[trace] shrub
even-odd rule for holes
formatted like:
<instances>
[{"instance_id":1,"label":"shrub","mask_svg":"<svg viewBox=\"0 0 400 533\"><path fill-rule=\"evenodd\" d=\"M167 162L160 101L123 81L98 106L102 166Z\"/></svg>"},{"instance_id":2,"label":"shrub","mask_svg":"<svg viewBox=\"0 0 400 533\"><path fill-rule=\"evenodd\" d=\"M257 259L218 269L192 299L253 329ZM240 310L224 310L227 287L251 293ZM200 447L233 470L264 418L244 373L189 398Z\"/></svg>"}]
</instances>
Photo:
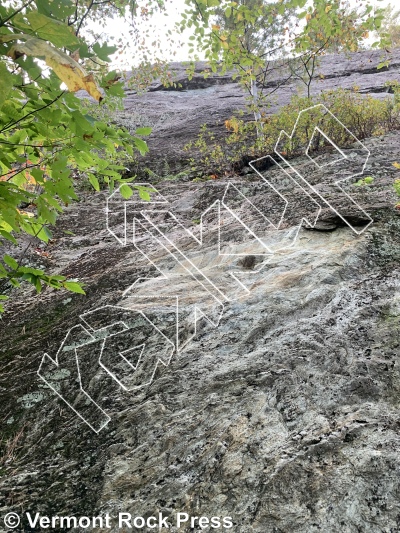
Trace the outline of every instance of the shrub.
<instances>
[{"instance_id":1,"label":"shrub","mask_svg":"<svg viewBox=\"0 0 400 533\"><path fill-rule=\"evenodd\" d=\"M383 134L400 128L400 85L391 84L391 89L394 93L394 98L388 97L382 100L360 94L356 87L352 91L341 89L324 92L313 98L294 96L289 104L281 108L277 114L262 117L262 135L258 135L255 121L247 121L239 116L232 117L225 122L227 133L224 137L218 136L207 125L203 125L196 140L185 146L186 151L196 151L200 156L200 167L207 175L211 172L221 174L239 170L248 164L249 160L269 154L273 154L279 135L282 130L290 135L299 116L299 112L320 103L324 104L331 112L348 130L344 129L329 114L321 115L321 107L301 116L298 123L296 139L286 142L282 149L288 157L293 157L304 153L304 148L312 141L311 150L316 151L322 150L331 143L322 135L314 135L314 120L318 114L323 121L323 131L337 146L344 148L354 143L354 136L361 140L370 137Z\"/></svg>"}]
</instances>

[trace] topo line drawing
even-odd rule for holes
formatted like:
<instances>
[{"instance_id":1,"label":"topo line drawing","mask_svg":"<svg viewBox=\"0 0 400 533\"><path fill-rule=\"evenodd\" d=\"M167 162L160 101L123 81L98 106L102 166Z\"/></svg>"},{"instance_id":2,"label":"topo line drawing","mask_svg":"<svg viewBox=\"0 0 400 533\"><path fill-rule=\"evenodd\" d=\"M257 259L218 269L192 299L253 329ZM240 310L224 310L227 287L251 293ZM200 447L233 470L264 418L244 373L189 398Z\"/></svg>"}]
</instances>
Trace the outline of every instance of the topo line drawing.
<instances>
[{"instance_id":1,"label":"topo line drawing","mask_svg":"<svg viewBox=\"0 0 400 533\"><path fill-rule=\"evenodd\" d=\"M240 267L227 272L223 283L209 276L181 246L172 233L162 229L166 224L186 237L200 256L210 237L216 230L218 256L222 260L248 255L226 247L224 240L223 225L226 217L236 223L252 242L257 244L262 261L254 274L258 273L275 253L294 245L303 226L315 227L324 205L344 221L353 232L360 236L374 221L344 188L347 182L364 173L371 152L321 103L300 112L291 133L281 131L275 146L275 157L268 155L252 161L250 165L260 179L256 182L217 184L214 196L201 215L200 223L196 230L186 226L171 209L169 201L149 184L134 184L153 188L154 192L149 202L134 198L125 201L117 189L106 201L106 228L120 246L131 246L144 257L156 273L159 285L147 294L140 294L141 284L151 278L141 277L123 290L123 298L128 299L129 306L102 306L82 314L78 323L68 331L55 357L43 354L37 375L97 434L112 420L101 405L101 384L97 378L105 375L126 393L132 393L150 384L159 368L168 367L174 357L196 336L199 320L205 320L214 328L218 327L226 305L250 291L243 280L253 274ZM187 304L180 293L165 295L159 288L177 282L178 275L189 275L203 301ZM292 145L299 142L299 125L307 119L313 132L303 154L303 161L289 162L285 152L285 143ZM353 138L355 146L348 155L334 143L324 129L324 122L327 118ZM289 228L284 225L291 207L285 192L288 187L297 195L302 195L304 211L290 214L292 224ZM313 143L323 137L335 152L328 154L329 160L320 164L313 153ZM332 192L341 191L341 202L367 223L360 231L349 220ZM314 168L323 169L330 179L327 189L309 180L307 173ZM273 167L275 173L273 184L262 169ZM160 257L168 258L170 266L167 270L160 266ZM153 311L163 305L165 309L161 316ZM258 221L258 227L252 227L248 219Z\"/></svg>"}]
</instances>

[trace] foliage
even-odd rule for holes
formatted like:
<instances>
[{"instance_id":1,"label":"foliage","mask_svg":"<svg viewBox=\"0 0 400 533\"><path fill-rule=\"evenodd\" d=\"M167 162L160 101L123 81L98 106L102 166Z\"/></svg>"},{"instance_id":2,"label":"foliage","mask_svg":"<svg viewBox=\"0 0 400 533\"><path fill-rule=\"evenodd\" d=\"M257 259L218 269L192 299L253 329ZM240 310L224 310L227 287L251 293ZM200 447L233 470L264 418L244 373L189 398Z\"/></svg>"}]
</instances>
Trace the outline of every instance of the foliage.
<instances>
[{"instance_id":1,"label":"foliage","mask_svg":"<svg viewBox=\"0 0 400 533\"><path fill-rule=\"evenodd\" d=\"M394 183L394 187L395 191L399 197L400 195L400 179L396 179Z\"/></svg>"},{"instance_id":2,"label":"foliage","mask_svg":"<svg viewBox=\"0 0 400 533\"><path fill-rule=\"evenodd\" d=\"M378 31L378 35L387 37L387 45L390 47L400 47L400 9L396 10L395 6L390 4L383 10L383 17L381 26Z\"/></svg>"},{"instance_id":3,"label":"foliage","mask_svg":"<svg viewBox=\"0 0 400 533\"><path fill-rule=\"evenodd\" d=\"M254 121L247 121L237 115L225 122L227 132L224 138L203 125L196 140L186 146L186 151L197 151L201 156L201 165L206 173L215 172L220 175L237 170L246 165L246 161L269 154L273 154L281 130L291 133L300 111L322 102L350 131L347 131L328 115L324 119L324 132L338 147L346 147L354 142L354 134L359 140L400 128L400 106L394 103L392 99L379 100L372 97L361 95L356 88L352 91L341 89L324 92L313 98L294 96L289 104L283 107L274 115L262 117L262 136L257 138L257 127ZM300 155L311 140L315 129L311 127L312 113L302 115L298 123L296 139L286 144L284 148L288 157ZM324 149L330 144L324 136L314 136L312 149L316 151Z\"/></svg>"},{"instance_id":4,"label":"foliage","mask_svg":"<svg viewBox=\"0 0 400 533\"><path fill-rule=\"evenodd\" d=\"M127 9L135 13L136 3L129 0L96 2L83 0L55 2L51 0L16 0L0 6L0 244L16 245L20 234L25 233L47 242L52 237L48 226L53 225L65 206L77 199L73 179L73 172L86 175L95 191L100 189L99 180L105 181L111 189L124 181L120 175L124 168L120 163L118 155L121 150L132 158L135 149L143 154L147 152L147 145L140 136L149 134L149 129L138 129L134 137L124 129L112 125L99 114L91 112L84 100L76 97L74 92L83 89L104 106L123 95L123 88L117 72L109 72L107 68L98 69L96 73L86 71L83 65L89 61L107 64L117 48L101 41L91 42L80 34L88 20L111 15L120 15ZM33 283L39 293L44 285L83 293L79 284L62 276L51 276L41 270L22 265L17 260L5 254L0 269L1 290L10 285L18 287L21 280Z\"/></svg>"},{"instance_id":5,"label":"foliage","mask_svg":"<svg viewBox=\"0 0 400 533\"><path fill-rule=\"evenodd\" d=\"M375 179L371 176L366 176L366 177L361 179L357 181L354 185L360 187L365 187L373 184L374 180Z\"/></svg>"},{"instance_id":6,"label":"foliage","mask_svg":"<svg viewBox=\"0 0 400 533\"><path fill-rule=\"evenodd\" d=\"M347 0L314 0L313 4L301 16L305 15L306 23L304 34L300 40L299 47L302 51L309 50L313 53L317 51L338 53L346 50L354 52L358 50L364 39L368 38L370 32L381 25L383 17L383 9L374 14L372 5L364 3L354 6Z\"/></svg>"},{"instance_id":7,"label":"foliage","mask_svg":"<svg viewBox=\"0 0 400 533\"><path fill-rule=\"evenodd\" d=\"M134 90L139 94L141 94L147 91L152 83L157 80L159 84L163 85L165 87L175 87L179 85L174 80L169 64L165 61L158 60L150 62L149 59L141 63L139 68L133 69L126 81L128 87Z\"/></svg>"},{"instance_id":8,"label":"foliage","mask_svg":"<svg viewBox=\"0 0 400 533\"><path fill-rule=\"evenodd\" d=\"M311 97L311 86L316 76L320 58L327 53L337 53L345 51L356 52L361 48L369 37L372 30L380 28L384 14L384 10L377 10L374 14L372 6L367 3L354 6L347 0L318 0L299 16L306 18L306 24L303 34L295 47L296 55L292 58L288 57L288 64L293 76L300 80L306 87L308 97ZM378 46L382 48L388 44L385 33L380 33L380 40L372 44L372 48ZM328 24L320 22L328 16L332 23ZM385 64L381 63L380 68Z\"/></svg>"},{"instance_id":9,"label":"foliage","mask_svg":"<svg viewBox=\"0 0 400 533\"><path fill-rule=\"evenodd\" d=\"M393 93L394 95L394 105L396 106L400 106L400 82L391 80L393 81L386 82L386 87L388 87L389 92Z\"/></svg>"},{"instance_id":10,"label":"foliage","mask_svg":"<svg viewBox=\"0 0 400 533\"><path fill-rule=\"evenodd\" d=\"M268 86L268 80L279 65L272 61L278 57L292 58L303 57L303 65L308 67L311 59L315 67L315 58L334 47L349 50L357 50L360 42L369 36L369 32L379 28L383 17L382 10L376 10L367 3L358 9L350 9L347 3L342 0L310 0L283 0L268 2L264 0L184 0L187 7L180 30L190 27L193 31L192 42L203 52L213 72L219 70L223 73L230 69L235 69L235 74L251 95L249 108L254 114L256 121L260 121L262 113L268 105L264 91ZM269 95L278 89L274 87ZM311 68L311 77L315 69Z\"/></svg>"},{"instance_id":11,"label":"foliage","mask_svg":"<svg viewBox=\"0 0 400 533\"><path fill-rule=\"evenodd\" d=\"M188 143L185 147L186 151L200 157L197 164L197 171L201 171L206 176L212 174L223 175L229 173L236 168L242 157L246 155L254 155L256 152L256 123L253 121L247 122L239 117L235 116L225 122L227 133L222 138L209 128L207 124L203 124L196 139ZM195 165L195 159L193 156L191 164Z\"/></svg>"},{"instance_id":12,"label":"foliage","mask_svg":"<svg viewBox=\"0 0 400 533\"><path fill-rule=\"evenodd\" d=\"M396 193L400 198L400 179L396 179L394 182L393 186ZM400 170L400 163L396 162L392 164L396 169ZM396 208L400 209L400 204L399 202L396 206Z\"/></svg>"}]
</instances>

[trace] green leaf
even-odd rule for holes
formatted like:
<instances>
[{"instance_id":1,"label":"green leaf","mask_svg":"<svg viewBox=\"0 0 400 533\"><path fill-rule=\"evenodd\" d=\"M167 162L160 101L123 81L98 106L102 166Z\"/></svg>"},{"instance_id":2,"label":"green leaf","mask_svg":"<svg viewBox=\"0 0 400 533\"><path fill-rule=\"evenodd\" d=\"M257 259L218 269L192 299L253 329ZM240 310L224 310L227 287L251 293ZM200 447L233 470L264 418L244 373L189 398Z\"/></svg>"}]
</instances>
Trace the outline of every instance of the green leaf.
<instances>
[{"instance_id":1,"label":"green leaf","mask_svg":"<svg viewBox=\"0 0 400 533\"><path fill-rule=\"evenodd\" d=\"M96 191L100 191L100 186L98 180L96 176L92 174L88 174L89 181L93 187Z\"/></svg>"},{"instance_id":2,"label":"green leaf","mask_svg":"<svg viewBox=\"0 0 400 533\"><path fill-rule=\"evenodd\" d=\"M78 39L67 25L54 19L48 17L35 11L32 11L26 15L33 31L35 31L40 38L49 41L55 45L61 47L77 47L81 44Z\"/></svg>"},{"instance_id":3,"label":"green leaf","mask_svg":"<svg viewBox=\"0 0 400 533\"><path fill-rule=\"evenodd\" d=\"M139 190L139 194L140 198L146 201L150 201L151 199L150 195L148 191L146 188L140 187L137 189Z\"/></svg>"},{"instance_id":4,"label":"green leaf","mask_svg":"<svg viewBox=\"0 0 400 533\"><path fill-rule=\"evenodd\" d=\"M13 89L14 77L8 70L4 62L0 62L0 110L2 107L4 102L12 90Z\"/></svg>"},{"instance_id":5,"label":"green leaf","mask_svg":"<svg viewBox=\"0 0 400 533\"><path fill-rule=\"evenodd\" d=\"M2 229L0 229L0 235L7 240L13 243L13 244L17 244L17 240L9 233Z\"/></svg>"},{"instance_id":6,"label":"green leaf","mask_svg":"<svg viewBox=\"0 0 400 533\"><path fill-rule=\"evenodd\" d=\"M117 47L113 46L109 46L105 43L101 45L98 43L94 43L96 44L92 47L93 51L99 59L106 62L110 62L110 60L109 56L115 53L118 49Z\"/></svg>"},{"instance_id":7,"label":"green leaf","mask_svg":"<svg viewBox=\"0 0 400 533\"><path fill-rule=\"evenodd\" d=\"M18 265L17 261L8 255L6 254L3 258L4 261L11 269L16 270L18 269Z\"/></svg>"},{"instance_id":8,"label":"green leaf","mask_svg":"<svg viewBox=\"0 0 400 533\"><path fill-rule=\"evenodd\" d=\"M40 276L40 277L44 276L44 272L41 270L30 267L22 267L19 269L19 273L24 273L31 274L35 276Z\"/></svg>"},{"instance_id":9,"label":"green leaf","mask_svg":"<svg viewBox=\"0 0 400 533\"><path fill-rule=\"evenodd\" d=\"M32 281L36 289L37 293L41 293L42 289L41 281L39 277L38 277L33 280Z\"/></svg>"},{"instance_id":10,"label":"green leaf","mask_svg":"<svg viewBox=\"0 0 400 533\"><path fill-rule=\"evenodd\" d=\"M385 61L384 61L378 64L377 69L379 70L386 67L386 68L389 67L390 63L390 62L391 61L387 60Z\"/></svg>"},{"instance_id":11,"label":"green leaf","mask_svg":"<svg viewBox=\"0 0 400 533\"><path fill-rule=\"evenodd\" d=\"M81 285L77 282L69 281L67 281L63 283L64 288L72 292L82 294L86 294L84 290L82 289Z\"/></svg>"},{"instance_id":12,"label":"green leaf","mask_svg":"<svg viewBox=\"0 0 400 533\"><path fill-rule=\"evenodd\" d=\"M138 135L142 135L146 136L151 134L152 130L152 128L150 127L141 127L143 128L138 128L135 133Z\"/></svg>"},{"instance_id":13,"label":"green leaf","mask_svg":"<svg viewBox=\"0 0 400 533\"><path fill-rule=\"evenodd\" d=\"M138 138L134 138L133 140L141 155L145 155L149 150L146 142Z\"/></svg>"},{"instance_id":14,"label":"green leaf","mask_svg":"<svg viewBox=\"0 0 400 533\"><path fill-rule=\"evenodd\" d=\"M39 12L49 16L53 16L59 19L64 19L68 16L74 14L75 10L75 6L72 0L58 0L54 1L44 0L35 0L35 2Z\"/></svg>"},{"instance_id":15,"label":"green leaf","mask_svg":"<svg viewBox=\"0 0 400 533\"><path fill-rule=\"evenodd\" d=\"M66 280L65 276L55 275L54 275L50 277L51 281L64 281Z\"/></svg>"},{"instance_id":16,"label":"green leaf","mask_svg":"<svg viewBox=\"0 0 400 533\"><path fill-rule=\"evenodd\" d=\"M121 98L125 96L125 93L123 83L117 83L105 88L107 95L113 96L116 97L121 97Z\"/></svg>"},{"instance_id":17,"label":"green leaf","mask_svg":"<svg viewBox=\"0 0 400 533\"><path fill-rule=\"evenodd\" d=\"M129 185L124 184L122 185L121 185L120 189L119 189L122 196L127 200L133 195L133 191L131 187L129 187Z\"/></svg>"},{"instance_id":18,"label":"green leaf","mask_svg":"<svg viewBox=\"0 0 400 533\"><path fill-rule=\"evenodd\" d=\"M89 58L94 56L94 54L89 51L89 48L87 43L82 43L78 50L79 53L79 57L82 59Z\"/></svg>"},{"instance_id":19,"label":"green leaf","mask_svg":"<svg viewBox=\"0 0 400 533\"><path fill-rule=\"evenodd\" d=\"M52 238L52 234L50 230L45 226L42 226L41 230L37 233L37 237L44 242L46 242L46 243Z\"/></svg>"}]
</instances>

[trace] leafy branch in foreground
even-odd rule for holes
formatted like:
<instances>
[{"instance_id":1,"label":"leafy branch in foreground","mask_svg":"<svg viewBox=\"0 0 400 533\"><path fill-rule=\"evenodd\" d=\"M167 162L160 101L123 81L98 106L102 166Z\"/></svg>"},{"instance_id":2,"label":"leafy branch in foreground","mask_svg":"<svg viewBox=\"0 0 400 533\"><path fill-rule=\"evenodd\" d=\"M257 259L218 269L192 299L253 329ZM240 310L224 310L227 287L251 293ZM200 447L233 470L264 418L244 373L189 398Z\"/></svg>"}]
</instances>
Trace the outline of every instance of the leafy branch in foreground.
<instances>
[{"instance_id":1,"label":"leafy branch in foreground","mask_svg":"<svg viewBox=\"0 0 400 533\"><path fill-rule=\"evenodd\" d=\"M133 158L135 148L142 154L147 152L147 143L140 137L149 134L150 130L140 129L133 136L126 130L108 123L91 115L81 99L74 96L76 91L83 89L98 102L107 103L109 98L122 98L123 88L117 72L87 72L83 65L90 60L108 62L117 48L102 42L91 43L78 34L95 11L120 15L129 6L133 8L136 3L129 0L106 1L99 3L80 0L57 2L50 0L34 0L26 2L17 1L0 6L0 244L8 243L7 248L11 253L21 234L27 234L46 242L51 238L50 226L55 224L57 217L69 203L77 199L73 178L74 174L86 176L95 190L99 190L99 178L113 190L115 186L128 181L121 176L126 167L118 163L120 151ZM7 287L18 287L21 281L28 281L40 292L43 286L85 293L77 281L50 275L41 270L21 265L17 260L6 254L0 267L0 293Z\"/></svg>"}]
</instances>

